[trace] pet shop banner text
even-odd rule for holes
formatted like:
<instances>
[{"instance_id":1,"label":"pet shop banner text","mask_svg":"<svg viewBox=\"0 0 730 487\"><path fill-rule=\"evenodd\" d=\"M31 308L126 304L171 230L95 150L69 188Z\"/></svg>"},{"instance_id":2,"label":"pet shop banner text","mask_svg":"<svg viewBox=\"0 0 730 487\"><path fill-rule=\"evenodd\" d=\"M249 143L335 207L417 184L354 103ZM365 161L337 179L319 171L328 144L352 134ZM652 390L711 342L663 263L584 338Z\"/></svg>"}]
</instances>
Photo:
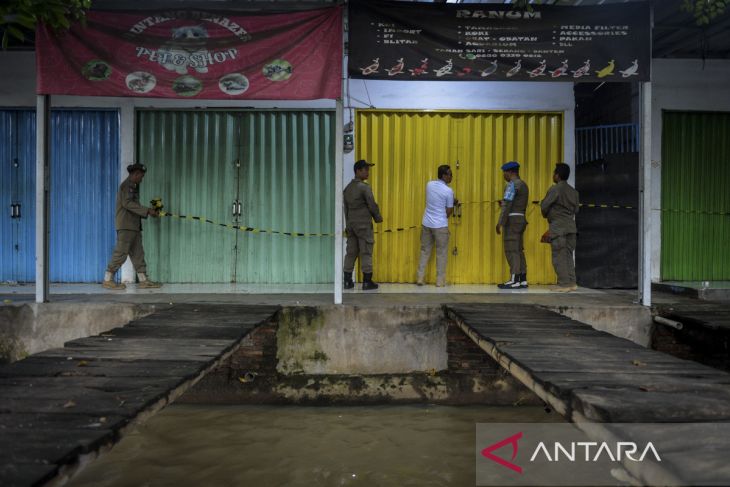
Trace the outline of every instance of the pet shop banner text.
<instances>
[{"instance_id":1,"label":"pet shop banner text","mask_svg":"<svg viewBox=\"0 0 730 487\"><path fill-rule=\"evenodd\" d=\"M348 70L351 78L391 80L488 81L522 81L629 82L650 80L651 35L649 2L634 2L595 6L560 6L531 4L529 10L498 4L451 3L417 4L380 0L354 0L349 3L350 43Z\"/></svg>"},{"instance_id":2,"label":"pet shop banner text","mask_svg":"<svg viewBox=\"0 0 730 487\"><path fill-rule=\"evenodd\" d=\"M69 31L57 33L41 25L36 32L37 67L37 93L44 94L95 96L212 99L252 99L285 100L334 99L341 97L342 49L341 6L282 14L241 15L191 10L179 10L133 13L89 12L85 25L75 23Z\"/></svg>"}]
</instances>

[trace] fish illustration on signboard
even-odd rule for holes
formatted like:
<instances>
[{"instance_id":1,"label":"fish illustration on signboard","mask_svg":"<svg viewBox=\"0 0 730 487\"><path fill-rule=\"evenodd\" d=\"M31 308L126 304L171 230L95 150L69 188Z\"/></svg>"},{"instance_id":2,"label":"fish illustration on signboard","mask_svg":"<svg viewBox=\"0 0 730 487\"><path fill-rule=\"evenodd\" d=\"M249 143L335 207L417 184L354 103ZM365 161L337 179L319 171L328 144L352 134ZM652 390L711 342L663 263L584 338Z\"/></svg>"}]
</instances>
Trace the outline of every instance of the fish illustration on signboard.
<instances>
[{"instance_id":1,"label":"fish illustration on signboard","mask_svg":"<svg viewBox=\"0 0 730 487\"><path fill-rule=\"evenodd\" d=\"M394 66L388 69L386 69L388 76L394 76L400 74L402 74L404 70L404 60L403 58L399 58Z\"/></svg>"},{"instance_id":2,"label":"fish illustration on signboard","mask_svg":"<svg viewBox=\"0 0 730 487\"><path fill-rule=\"evenodd\" d=\"M498 63L496 59L492 61L488 67L481 71L481 77L487 77L491 75L498 70Z\"/></svg>"},{"instance_id":3,"label":"fish illustration on signboard","mask_svg":"<svg viewBox=\"0 0 730 487\"><path fill-rule=\"evenodd\" d=\"M521 59L518 59L514 67L509 70L506 74L507 77L511 77L517 74L521 69Z\"/></svg>"},{"instance_id":4,"label":"fish illustration on signboard","mask_svg":"<svg viewBox=\"0 0 730 487\"><path fill-rule=\"evenodd\" d=\"M574 78L579 78L587 75L590 71L590 59L586 60L583 66L577 70L573 71L571 71L573 75Z\"/></svg>"},{"instance_id":5,"label":"fish illustration on signboard","mask_svg":"<svg viewBox=\"0 0 730 487\"><path fill-rule=\"evenodd\" d=\"M543 59L540 63L538 67L534 69L529 72L529 76L532 78L545 75L546 65L546 60Z\"/></svg>"},{"instance_id":6,"label":"fish illustration on signboard","mask_svg":"<svg viewBox=\"0 0 730 487\"><path fill-rule=\"evenodd\" d=\"M598 78L603 78L609 76L613 76L614 74L615 64L614 60L610 60L607 66L596 72Z\"/></svg>"},{"instance_id":7,"label":"fish illustration on signboard","mask_svg":"<svg viewBox=\"0 0 730 487\"><path fill-rule=\"evenodd\" d=\"M421 63L420 67L416 68L409 69L411 76L418 76L422 75L427 74L428 68L428 58L421 59Z\"/></svg>"},{"instance_id":8,"label":"fish illustration on signboard","mask_svg":"<svg viewBox=\"0 0 730 487\"><path fill-rule=\"evenodd\" d=\"M559 68L557 68L550 73L551 77L555 78L563 76L567 76L568 66L568 60L564 60Z\"/></svg>"},{"instance_id":9,"label":"fish illustration on signboard","mask_svg":"<svg viewBox=\"0 0 730 487\"><path fill-rule=\"evenodd\" d=\"M453 64L452 59L448 59L446 64L440 68L436 70L433 70L437 77L441 77L447 75L453 74L452 70L453 66Z\"/></svg>"},{"instance_id":10,"label":"fish illustration on signboard","mask_svg":"<svg viewBox=\"0 0 730 487\"><path fill-rule=\"evenodd\" d=\"M372 64L364 68L360 68L362 73L362 75L369 75L374 73L378 73L379 65L379 58L374 58Z\"/></svg>"},{"instance_id":11,"label":"fish illustration on signboard","mask_svg":"<svg viewBox=\"0 0 730 487\"><path fill-rule=\"evenodd\" d=\"M629 78L627 77L638 75L638 60L634 60L631 66L628 68L624 70L620 70L619 72L620 72L623 78Z\"/></svg>"}]
</instances>

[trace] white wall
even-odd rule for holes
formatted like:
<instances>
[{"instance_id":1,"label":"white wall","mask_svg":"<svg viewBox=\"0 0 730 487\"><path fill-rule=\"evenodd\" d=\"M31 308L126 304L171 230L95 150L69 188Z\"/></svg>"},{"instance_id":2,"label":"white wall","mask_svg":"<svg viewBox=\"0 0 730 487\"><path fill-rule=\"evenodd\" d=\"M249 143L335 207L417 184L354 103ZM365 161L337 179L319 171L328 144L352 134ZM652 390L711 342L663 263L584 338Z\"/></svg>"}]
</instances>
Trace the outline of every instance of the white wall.
<instances>
[{"instance_id":1,"label":"white wall","mask_svg":"<svg viewBox=\"0 0 730 487\"><path fill-rule=\"evenodd\" d=\"M660 280L661 218L661 209L662 110L709 111L730 111L730 60L708 60L703 63L701 60L686 60L654 59L652 66L652 184L651 188L652 210L652 280L656 281Z\"/></svg>"}]
</instances>

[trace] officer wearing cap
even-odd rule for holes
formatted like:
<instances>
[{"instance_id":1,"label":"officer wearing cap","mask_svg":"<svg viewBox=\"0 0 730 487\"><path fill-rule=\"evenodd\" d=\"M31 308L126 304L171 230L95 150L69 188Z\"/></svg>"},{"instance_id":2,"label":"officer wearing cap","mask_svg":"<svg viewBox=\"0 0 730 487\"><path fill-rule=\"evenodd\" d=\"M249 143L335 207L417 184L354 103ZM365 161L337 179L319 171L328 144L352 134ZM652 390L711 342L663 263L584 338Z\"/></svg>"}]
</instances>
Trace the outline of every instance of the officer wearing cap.
<instances>
[{"instance_id":1,"label":"officer wearing cap","mask_svg":"<svg viewBox=\"0 0 730 487\"><path fill-rule=\"evenodd\" d=\"M159 216L158 210L140 205L139 199L139 186L146 173L146 168L143 164L135 163L126 167L129 175L120 186L116 198L115 225L117 232L117 242L111 259L106 270L102 286L107 289L118 290L127 288L123 283L118 284L113 279L114 275L129 256L137 273L140 288L158 288L161 284L148 280L146 272L146 266L142 241L142 229L141 220L149 215L155 217Z\"/></svg>"},{"instance_id":2,"label":"officer wearing cap","mask_svg":"<svg viewBox=\"0 0 730 487\"><path fill-rule=\"evenodd\" d=\"M571 292L577 290L573 253L576 247L577 231L575 217L579 209L579 193L567 181L570 175L570 166L564 163L557 163L553 175L554 185L548 190L546 196L541 202L541 214L549 221L549 229L542 241L550 243L552 251L552 262L557 276L558 286L555 290L559 292Z\"/></svg>"},{"instance_id":3,"label":"officer wearing cap","mask_svg":"<svg viewBox=\"0 0 730 487\"><path fill-rule=\"evenodd\" d=\"M523 237L527 223L525 215L529 198L529 190L527 186L519 177L519 162L511 161L502 165L503 176L507 184L501 204L501 211L496 228L496 234L502 233L505 256L509 266L511 278L506 282L497 286L501 289L514 289L527 288L526 265L523 243Z\"/></svg>"},{"instance_id":4,"label":"officer wearing cap","mask_svg":"<svg viewBox=\"0 0 730 487\"><path fill-rule=\"evenodd\" d=\"M352 275L356 259L359 255L363 276L362 290L378 289L378 285L372 281L373 268L372 261L372 255L374 243L374 234L372 220L380 224L383 220L378 206L374 199L371 187L365 183L369 176L369 168L374 165L364 160L359 160L354 165L355 178L344 188L343 195L347 237L346 254L344 264L344 289L354 289L354 284Z\"/></svg>"}]
</instances>

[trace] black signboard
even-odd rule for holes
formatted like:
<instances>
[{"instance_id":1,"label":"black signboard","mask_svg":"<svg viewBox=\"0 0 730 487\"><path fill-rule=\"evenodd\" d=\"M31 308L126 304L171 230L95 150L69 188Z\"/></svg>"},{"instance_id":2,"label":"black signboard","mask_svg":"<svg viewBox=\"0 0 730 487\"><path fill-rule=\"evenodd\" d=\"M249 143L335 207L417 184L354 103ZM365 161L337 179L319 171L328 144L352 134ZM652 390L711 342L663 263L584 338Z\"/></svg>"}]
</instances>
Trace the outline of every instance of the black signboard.
<instances>
[{"instance_id":1,"label":"black signboard","mask_svg":"<svg viewBox=\"0 0 730 487\"><path fill-rule=\"evenodd\" d=\"M490 81L594 81L617 82L648 81L650 77L651 44L650 7L648 2L633 2L596 6L572 6L533 5L529 10L496 4L432 4L370 0L354 0L350 3L349 20L349 73L352 78L391 80Z\"/></svg>"}]
</instances>

